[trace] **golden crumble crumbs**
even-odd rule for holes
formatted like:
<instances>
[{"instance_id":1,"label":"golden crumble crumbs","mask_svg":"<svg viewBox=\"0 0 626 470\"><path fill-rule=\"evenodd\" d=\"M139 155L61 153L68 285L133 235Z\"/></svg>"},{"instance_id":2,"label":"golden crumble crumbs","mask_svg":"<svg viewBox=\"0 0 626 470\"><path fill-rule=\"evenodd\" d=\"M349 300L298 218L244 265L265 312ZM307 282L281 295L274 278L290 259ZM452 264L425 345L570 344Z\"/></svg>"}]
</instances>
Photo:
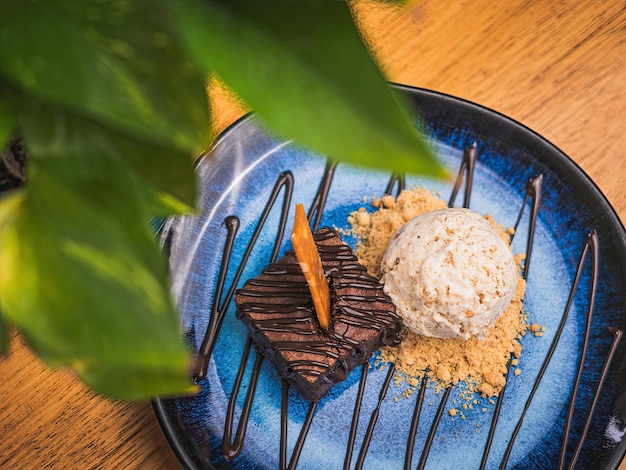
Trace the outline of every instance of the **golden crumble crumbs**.
<instances>
[{"instance_id":1,"label":"golden crumble crumbs","mask_svg":"<svg viewBox=\"0 0 626 470\"><path fill-rule=\"evenodd\" d=\"M497 396L506 382L507 365L512 355L515 366L523 348L519 341L528 329L534 336L541 336L546 328L536 324L528 325L522 302L526 285L524 279L518 274L516 290L510 305L484 339L473 337L466 341L462 339L444 339L421 336L404 327L402 331L402 341L398 347L382 347L381 359L395 363L397 376L395 380L396 386L405 381L409 389L415 389L424 374L433 381L437 390L454 385L461 381L466 383L467 388L466 399L470 399L476 391L484 397ZM389 195L371 201L374 208L370 213L364 206L353 212L348 217L349 231L357 241L356 255L371 275L381 278L380 265L388 243L393 233L409 220L425 212L447 208L447 203L432 192L422 188L415 188L404 190L395 198ZM486 218L509 245L513 228L504 229L487 214ZM519 266L525 256L521 254L514 257ZM450 408L449 415L455 416L458 410ZM408 396L406 389L401 396ZM515 375L522 371L517 367Z\"/></svg>"}]
</instances>

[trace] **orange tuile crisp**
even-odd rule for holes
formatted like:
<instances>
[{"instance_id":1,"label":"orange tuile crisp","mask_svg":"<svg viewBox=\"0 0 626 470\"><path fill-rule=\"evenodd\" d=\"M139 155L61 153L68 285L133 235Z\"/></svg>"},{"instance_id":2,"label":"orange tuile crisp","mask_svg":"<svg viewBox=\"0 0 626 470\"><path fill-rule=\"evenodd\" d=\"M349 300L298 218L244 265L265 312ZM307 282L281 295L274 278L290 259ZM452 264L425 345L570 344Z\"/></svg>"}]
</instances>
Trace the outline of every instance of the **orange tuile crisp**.
<instances>
[{"instance_id":1,"label":"orange tuile crisp","mask_svg":"<svg viewBox=\"0 0 626 470\"><path fill-rule=\"evenodd\" d=\"M298 262L302 270L312 296L315 310L320 326L324 330L328 329L330 321L330 291L327 280L324 273L320 256L314 241L304 209L303 204L297 204L291 239Z\"/></svg>"}]
</instances>

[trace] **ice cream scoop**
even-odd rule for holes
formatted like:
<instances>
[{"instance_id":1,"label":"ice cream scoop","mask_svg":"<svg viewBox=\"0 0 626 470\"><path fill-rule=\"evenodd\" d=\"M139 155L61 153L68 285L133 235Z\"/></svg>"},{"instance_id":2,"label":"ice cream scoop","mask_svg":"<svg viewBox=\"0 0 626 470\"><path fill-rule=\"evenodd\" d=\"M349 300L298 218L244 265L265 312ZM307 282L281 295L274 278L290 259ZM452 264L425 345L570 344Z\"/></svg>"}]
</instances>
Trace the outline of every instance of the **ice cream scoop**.
<instances>
[{"instance_id":1,"label":"ice cream scoop","mask_svg":"<svg viewBox=\"0 0 626 470\"><path fill-rule=\"evenodd\" d=\"M384 289L396 305L397 312L403 319L405 325L417 334L441 338L461 338L466 340L472 335L483 337L509 305L514 294L517 280L517 268L510 247L483 216L469 209L450 208L425 213L410 220L394 233L387 247L381 266Z\"/></svg>"}]
</instances>

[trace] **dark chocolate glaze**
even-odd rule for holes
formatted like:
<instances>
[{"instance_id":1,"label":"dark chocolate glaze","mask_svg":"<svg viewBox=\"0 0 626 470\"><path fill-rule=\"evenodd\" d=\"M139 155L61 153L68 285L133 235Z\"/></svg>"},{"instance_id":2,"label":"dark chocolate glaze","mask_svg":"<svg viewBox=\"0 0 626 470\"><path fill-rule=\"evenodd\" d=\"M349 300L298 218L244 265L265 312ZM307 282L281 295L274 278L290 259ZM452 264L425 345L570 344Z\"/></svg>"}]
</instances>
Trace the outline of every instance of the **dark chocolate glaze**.
<instances>
[{"instance_id":1,"label":"dark chocolate glaze","mask_svg":"<svg viewBox=\"0 0 626 470\"><path fill-rule=\"evenodd\" d=\"M284 187L282 215L270 263L264 272L269 278L284 277L281 281L272 284L263 279L256 279L244 289L250 300L264 298L259 292L271 286L283 292L284 301L259 306L247 301L247 311L253 315L262 313L267 318L257 318L258 330L279 335L297 334L314 339L319 333L310 305L301 303L302 296L307 294L307 289L297 277L293 263L274 263L283 237L293 186L293 177L287 171L278 178L273 192L254 232L232 284L221 305L225 276L238 227L238 219L232 215L225 220L227 234L211 318L194 370L195 381L203 379L226 309L232 298L244 267L271 208ZM337 334L331 332L326 339L309 341L306 347L289 340L275 343L277 351L293 351L311 356L307 361L290 360L291 373L296 369L304 370L314 378L324 377L327 382L343 378L350 368L342 358L346 351L350 351L347 357L360 360L351 367L361 364L361 378L352 416L351 429L347 444L344 469L350 468L368 370L369 349L358 347L358 341L343 337L336 344ZM362 328L379 309L369 310L349 305L366 301L378 291L370 283L370 278L351 252L338 245L328 244L320 250L327 274L340 294L334 298L336 308L340 308L344 316L334 319L334 325L344 328ZM235 403L251 350L253 332L247 341L234 388L230 397L224 433L223 452L226 459L231 460L241 452L261 363L265 355L277 354L255 351L256 356L236 434L232 440ZM504 470L527 411L556 348L574 297L587 253L591 251L594 260L588 317L590 322L598 272L597 265L598 242L596 232L592 231L587 238L567 304L560 324L500 465ZM283 382L281 412L280 469L295 469L315 412L318 400L313 399L290 459L287 464L287 433L289 373ZM528 199L531 199L527 253L523 276L527 278L540 199L542 174L527 182L525 196L515 227L519 224ZM593 415L594 409L622 334L621 330L610 328L614 339L608 352L580 440L577 444L569 468L573 467L579 455ZM476 159L476 143L465 150L449 203L451 208L465 178L464 207L468 207L472 189L473 172ZM313 225L315 231L320 223L336 166L335 162L328 162L309 214L309 221L314 214ZM411 468L414 445L427 382L426 375L421 381L408 438L404 468ZM392 367L379 394L378 405L372 414L355 469L362 467L380 409L392 376ZM416 468L424 468L451 389L447 388L443 396ZM480 468L486 467L506 389L505 385L496 404ZM397 335L386 330L391 322L387 319L371 321L382 343L392 344L397 341ZM558 467L563 468L573 411L570 405ZM405 181L403 175L391 175L385 194L391 194L397 184L396 196L404 189ZM581 357L571 402L575 401L583 371L584 353ZM340 365L328 377L323 369L330 358ZM321 243L335 235L326 229L316 236ZM584 340L584 351L588 346L589 332L587 327ZM291 312L291 319L279 319L286 312ZM385 312L384 303L377 299L381 310ZM328 347L331 343L337 347L332 350Z\"/></svg>"},{"instance_id":2,"label":"dark chocolate glaze","mask_svg":"<svg viewBox=\"0 0 626 470\"><path fill-rule=\"evenodd\" d=\"M328 331L322 331L318 324L309 290L302 271L293 251L287 251L281 259L267 266L258 277L249 280L236 294L237 315L247 326L257 349L276 366L280 374L307 399L317 401L335 384L344 380L349 372L357 366L369 360L370 355L382 345L398 345L401 321L390 298L384 293L382 284L359 264L350 247L342 242L334 229L325 227L315 233L314 237L331 290L331 323Z\"/></svg>"}]
</instances>

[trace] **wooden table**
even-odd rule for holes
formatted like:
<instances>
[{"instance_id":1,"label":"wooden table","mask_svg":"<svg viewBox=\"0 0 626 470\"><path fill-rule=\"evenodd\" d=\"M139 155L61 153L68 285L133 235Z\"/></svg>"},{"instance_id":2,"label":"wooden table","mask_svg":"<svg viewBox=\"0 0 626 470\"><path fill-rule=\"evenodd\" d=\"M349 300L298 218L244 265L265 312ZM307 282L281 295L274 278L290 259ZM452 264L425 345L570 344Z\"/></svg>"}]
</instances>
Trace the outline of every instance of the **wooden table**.
<instances>
[{"instance_id":1,"label":"wooden table","mask_svg":"<svg viewBox=\"0 0 626 470\"><path fill-rule=\"evenodd\" d=\"M568 1L540 0L532 2L482 0L449 2L422 0L403 12L381 4L358 2L355 6L356 15L389 81L427 88L457 96L489 107L522 122L562 149L595 181L615 208L622 221L626 221L626 11L623 1ZM49 468L67 469L104 468L170 469L179 467L158 426L149 403L120 403L93 395L67 371L50 371L26 348L19 336L14 336L9 354L0 363L0 468L32 469ZM212 94L218 113L215 124L219 131L243 112L215 89Z\"/></svg>"}]
</instances>

